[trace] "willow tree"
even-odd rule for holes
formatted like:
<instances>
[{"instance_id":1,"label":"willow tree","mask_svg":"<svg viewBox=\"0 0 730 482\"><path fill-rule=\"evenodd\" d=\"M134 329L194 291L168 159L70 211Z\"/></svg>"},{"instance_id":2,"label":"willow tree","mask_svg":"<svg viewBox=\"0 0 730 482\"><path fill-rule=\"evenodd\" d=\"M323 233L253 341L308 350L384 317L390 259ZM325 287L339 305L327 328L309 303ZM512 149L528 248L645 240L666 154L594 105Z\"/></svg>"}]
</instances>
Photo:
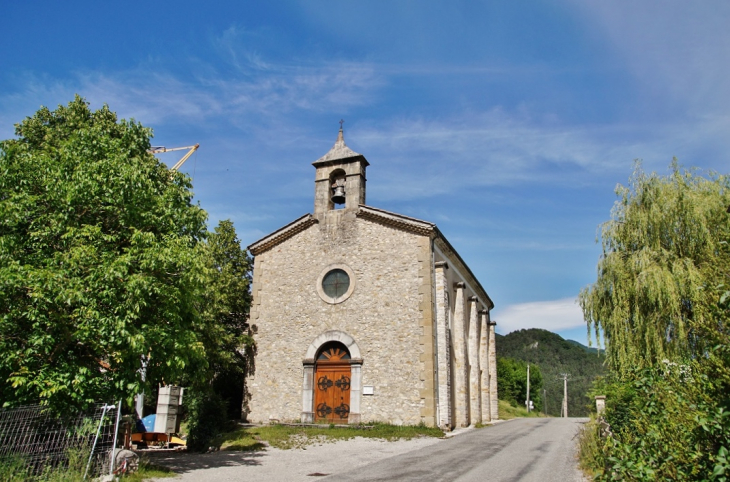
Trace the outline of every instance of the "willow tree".
<instances>
[{"instance_id":1,"label":"willow tree","mask_svg":"<svg viewBox=\"0 0 730 482\"><path fill-rule=\"evenodd\" d=\"M630 368L651 366L662 359L677 360L703 353L707 348L707 341L703 334L716 329L727 330L711 311L718 298L717 286L727 281L730 265L727 245L729 220L727 210L730 203L730 178L715 174L703 177L694 170L680 170L675 159L668 177L645 173L638 164L627 186L618 185L616 192L618 197L611 214L611 219L600 227L602 250L596 282L581 291L580 301L590 333L592 328L600 344L602 334L607 347L608 364L617 372L624 373Z\"/></svg>"}]
</instances>

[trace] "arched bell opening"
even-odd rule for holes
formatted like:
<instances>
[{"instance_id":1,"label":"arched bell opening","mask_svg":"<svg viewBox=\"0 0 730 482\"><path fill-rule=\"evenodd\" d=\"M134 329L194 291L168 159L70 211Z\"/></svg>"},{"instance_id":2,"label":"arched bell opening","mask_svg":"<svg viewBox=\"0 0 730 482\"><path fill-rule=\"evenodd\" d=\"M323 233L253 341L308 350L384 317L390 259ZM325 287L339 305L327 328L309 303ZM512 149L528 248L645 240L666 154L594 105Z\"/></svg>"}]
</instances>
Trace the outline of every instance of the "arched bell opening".
<instances>
[{"instance_id":1,"label":"arched bell opening","mask_svg":"<svg viewBox=\"0 0 730 482\"><path fill-rule=\"evenodd\" d=\"M329 177L330 193L330 209L344 208L346 204L346 172L342 169L336 169L331 172Z\"/></svg>"}]
</instances>

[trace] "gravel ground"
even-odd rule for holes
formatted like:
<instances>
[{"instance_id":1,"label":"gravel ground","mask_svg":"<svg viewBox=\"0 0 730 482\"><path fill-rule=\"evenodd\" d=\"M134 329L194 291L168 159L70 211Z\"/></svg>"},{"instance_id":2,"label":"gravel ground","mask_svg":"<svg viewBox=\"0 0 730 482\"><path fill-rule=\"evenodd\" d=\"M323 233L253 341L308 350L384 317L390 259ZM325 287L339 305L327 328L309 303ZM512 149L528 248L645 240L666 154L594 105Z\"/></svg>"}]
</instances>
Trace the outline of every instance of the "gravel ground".
<instances>
[{"instance_id":1,"label":"gravel ground","mask_svg":"<svg viewBox=\"0 0 730 482\"><path fill-rule=\"evenodd\" d=\"M346 472L354 468L432 445L443 441L432 437L426 437L391 442L357 437L350 440L308 446L304 449L283 450L272 448L259 452L245 452L223 451L207 454L177 453L156 455L151 459L155 463L169 468L181 475L175 478L153 479L157 482L186 481L277 481L293 482L317 480L317 476Z\"/></svg>"},{"instance_id":2,"label":"gravel ground","mask_svg":"<svg viewBox=\"0 0 730 482\"><path fill-rule=\"evenodd\" d=\"M278 481L293 482L323 479L357 482L378 482L405 481L480 482L487 480L498 482L585 482L584 478L577 466L576 451L576 434L586 419L528 418L496 423L493 427L481 429L459 429L443 439L427 437L389 442L358 437L351 440L317 444L301 449L282 450L271 448L257 452L222 451L209 454L165 453L154 454L153 462L170 468L180 475L176 478L157 479L158 482L197 481Z\"/></svg>"}]
</instances>

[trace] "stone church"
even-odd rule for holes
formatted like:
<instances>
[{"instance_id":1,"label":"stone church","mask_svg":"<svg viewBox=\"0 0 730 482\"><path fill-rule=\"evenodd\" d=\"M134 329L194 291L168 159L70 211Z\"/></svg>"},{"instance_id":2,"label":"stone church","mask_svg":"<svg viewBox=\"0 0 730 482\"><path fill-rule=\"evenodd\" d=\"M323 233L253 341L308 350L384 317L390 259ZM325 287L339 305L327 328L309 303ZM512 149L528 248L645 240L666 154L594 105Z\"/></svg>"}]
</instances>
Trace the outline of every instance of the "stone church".
<instances>
[{"instance_id":1,"label":"stone church","mask_svg":"<svg viewBox=\"0 0 730 482\"><path fill-rule=\"evenodd\" d=\"M247 419L252 422L354 423L379 421L392 423L436 425L447 430L498 419L495 332L489 315L494 303L461 257L434 224L366 205L366 158L346 146L341 128L336 142L330 151L312 164L315 168L314 210L249 246L254 258L251 319L257 345L256 372L247 383L251 394Z\"/></svg>"}]
</instances>

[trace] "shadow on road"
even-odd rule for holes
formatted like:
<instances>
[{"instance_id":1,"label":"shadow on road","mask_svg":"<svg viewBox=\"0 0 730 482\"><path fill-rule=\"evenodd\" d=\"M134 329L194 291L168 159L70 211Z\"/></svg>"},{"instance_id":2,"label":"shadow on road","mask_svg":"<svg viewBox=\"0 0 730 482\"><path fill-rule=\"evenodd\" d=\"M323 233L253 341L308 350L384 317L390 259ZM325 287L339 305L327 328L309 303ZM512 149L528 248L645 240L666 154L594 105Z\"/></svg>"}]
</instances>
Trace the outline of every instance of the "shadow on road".
<instances>
[{"instance_id":1,"label":"shadow on road","mask_svg":"<svg viewBox=\"0 0 730 482\"><path fill-rule=\"evenodd\" d=\"M254 466L261 465L261 459L266 456L266 452L236 451L219 451L211 453L192 453L186 452L151 454L146 454L150 463L170 469L176 473L181 474L195 470L201 469L223 467L248 466Z\"/></svg>"}]
</instances>

